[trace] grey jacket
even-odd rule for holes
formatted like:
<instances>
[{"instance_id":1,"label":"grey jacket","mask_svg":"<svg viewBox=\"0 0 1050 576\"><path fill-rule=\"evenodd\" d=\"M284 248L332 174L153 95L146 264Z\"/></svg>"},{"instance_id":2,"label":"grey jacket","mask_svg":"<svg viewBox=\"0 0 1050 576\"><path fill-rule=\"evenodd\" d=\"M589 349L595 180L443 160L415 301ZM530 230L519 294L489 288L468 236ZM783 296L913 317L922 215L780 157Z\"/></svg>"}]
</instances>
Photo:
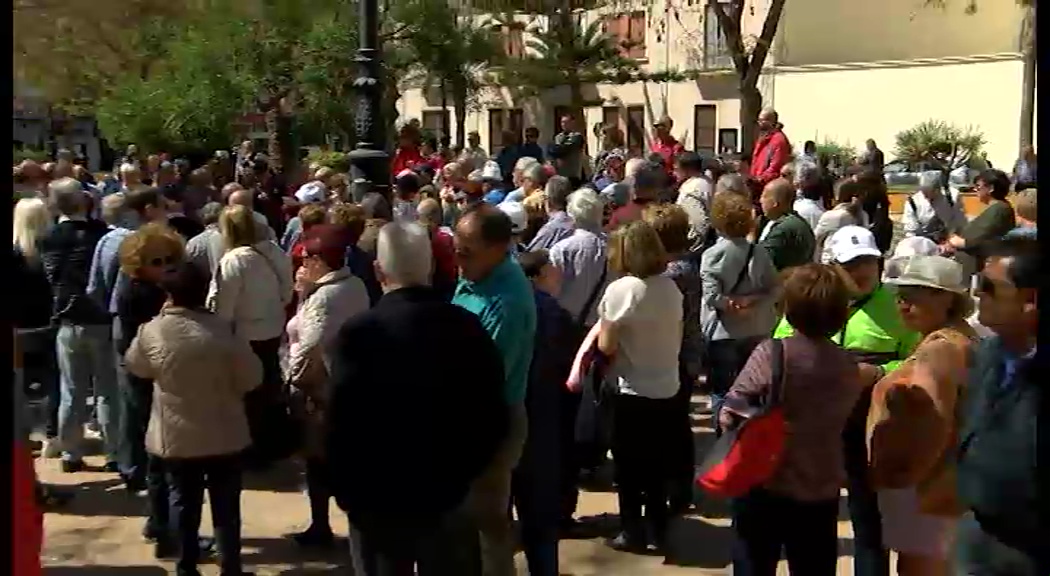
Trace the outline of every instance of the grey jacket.
<instances>
[{"instance_id":1,"label":"grey jacket","mask_svg":"<svg viewBox=\"0 0 1050 576\"><path fill-rule=\"evenodd\" d=\"M761 245L755 245L745 275L734 291L734 285L739 277L747 259L749 244L745 238L729 239L720 237L715 244L703 252L701 259L701 277L703 289L701 304L701 324L703 333L708 341L714 340L735 339L771 335L777 321L775 302L777 295L777 273L767 252ZM726 310L728 296L760 296L759 300L745 313Z\"/></svg>"}]
</instances>

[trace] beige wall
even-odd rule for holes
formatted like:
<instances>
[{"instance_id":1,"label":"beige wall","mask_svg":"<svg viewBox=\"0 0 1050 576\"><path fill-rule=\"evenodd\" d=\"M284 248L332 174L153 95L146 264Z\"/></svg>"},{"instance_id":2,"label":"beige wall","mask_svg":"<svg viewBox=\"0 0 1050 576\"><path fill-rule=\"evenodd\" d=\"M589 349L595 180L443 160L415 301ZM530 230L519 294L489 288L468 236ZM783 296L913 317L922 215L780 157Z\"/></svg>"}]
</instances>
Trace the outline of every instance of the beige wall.
<instances>
[{"instance_id":1,"label":"beige wall","mask_svg":"<svg viewBox=\"0 0 1050 576\"><path fill-rule=\"evenodd\" d=\"M779 112L787 134L796 147L809 138L818 142L826 138L860 147L868 137L873 138L887 154L887 162L892 157L896 133L926 120L937 119L963 126L972 125L984 134L989 160L997 167L1009 170L1016 158L1019 134L1020 90L1022 63L1016 59L995 62L918 66L903 66L844 70L779 72L773 78L773 104Z\"/></svg>"},{"instance_id":2,"label":"beige wall","mask_svg":"<svg viewBox=\"0 0 1050 576\"><path fill-rule=\"evenodd\" d=\"M945 8L925 7L924 0L790 0L787 4L778 31L777 65L801 65L964 56L1017 52L1019 48L1019 34L1022 12L1014 0L979 0L979 11L972 15L966 14L965 7L969 0L944 0Z\"/></svg>"}]
</instances>

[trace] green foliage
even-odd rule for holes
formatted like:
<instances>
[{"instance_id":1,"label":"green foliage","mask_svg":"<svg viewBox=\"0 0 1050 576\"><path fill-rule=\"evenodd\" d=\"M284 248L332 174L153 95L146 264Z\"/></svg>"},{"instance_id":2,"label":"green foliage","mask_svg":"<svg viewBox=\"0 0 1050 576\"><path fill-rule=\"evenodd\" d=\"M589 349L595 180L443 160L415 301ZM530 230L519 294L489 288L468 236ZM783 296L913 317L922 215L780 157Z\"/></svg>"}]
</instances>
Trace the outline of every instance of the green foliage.
<instances>
[{"instance_id":1,"label":"green foliage","mask_svg":"<svg viewBox=\"0 0 1050 576\"><path fill-rule=\"evenodd\" d=\"M896 137L895 157L911 164L927 163L932 164L944 164L950 169L971 165L971 161L980 157L986 142L982 133L971 127L962 128L939 120L927 120L911 128L898 133Z\"/></svg>"},{"instance_id":2,"label":"green foliage","mask_svg":"<svg viewBox=\"0 0 1050 576\"><path fill-rule=\"evenodd\" d=\"M832 139L826 138L821 142L817 144L816 148L818 157L828 157L834 166L847 166L851 164L853 159L857 157L857 149L849 143L841 143Z\"/></svg>"},{"instance_id":3,"label":"green foliage","mask_svg":"<svg viewBox=\"0 0 1050 576\"><path fill-rule=\"evenodd\" d=\"M44 162L49 160L49 156L47 152L31 148L23 148L13 147L13 160L16 165L26 160L30 160L38 162Z\"/></svg>"},{"instance_id":4,"label":"green foliage","mask_svg":"<svg viewBox=\"0 0 1050 576\"><path fill-rule=\"evenodd\" d=\"M349 172L350 168L350 162L347 154L341 152L316 149L310 152L306 158L306 164L313 164L315 163L321 166L331 168L336 171L342 173Z\"/></svg>"}]
</instances>

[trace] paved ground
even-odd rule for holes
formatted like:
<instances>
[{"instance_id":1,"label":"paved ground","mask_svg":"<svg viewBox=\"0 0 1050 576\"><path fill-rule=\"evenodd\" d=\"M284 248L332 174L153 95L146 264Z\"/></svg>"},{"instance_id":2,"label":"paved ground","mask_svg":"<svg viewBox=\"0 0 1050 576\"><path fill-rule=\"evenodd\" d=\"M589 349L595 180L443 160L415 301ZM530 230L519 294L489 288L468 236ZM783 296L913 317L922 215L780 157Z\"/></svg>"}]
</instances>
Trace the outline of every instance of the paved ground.
<instances>
[{"instance_id":1,"label":"paved ground","mask_svg":"<svg viewBox=\"0 0 1050 576\"><path fill-rule=\"evenodd\" d=\"M66 509L45 515L45 573L54 576L151 576L173 573L173 563L153 560L151 546L140 537L146 508L144 500L127 495L113 474L94 472L63 474L56 460L37 460L41 480L74 488L78 496ZM615 531L616 498L612 492L586 492L581 495L579 515L594 528L594 539L563 541L561 547L561 573L576 576L616 576L696 574L728 575L731 533L724 503L698 498L698 511L675 526L672 551L668 558L632 555L613 551L602 544L602 537ZM325 555L304 554L288 542L282 535L304 529L309 516L297 467L292 462L264 478L246 478L246 489L242 497L243 511L244 560L247 568L262 576L285 575L349 574L345 549ZM851 535L845 514L840 515L840 575L851 574ZM695 415L698 454L705 452L711 441L708 416ZM331 521L338 534L346 534L346 519L333 512ZM203 565L202 573L209 576L219 574L216 565ZM210 519L206 508L202 531L210 534ZM519 572L526 575L523 556L518 554ZM102 463L100 457L90 457L88 463L99 467ZM697 396L695 406L706 403ZM780 573L788 574L783 565Z\"/></svg>"}]
</instances>

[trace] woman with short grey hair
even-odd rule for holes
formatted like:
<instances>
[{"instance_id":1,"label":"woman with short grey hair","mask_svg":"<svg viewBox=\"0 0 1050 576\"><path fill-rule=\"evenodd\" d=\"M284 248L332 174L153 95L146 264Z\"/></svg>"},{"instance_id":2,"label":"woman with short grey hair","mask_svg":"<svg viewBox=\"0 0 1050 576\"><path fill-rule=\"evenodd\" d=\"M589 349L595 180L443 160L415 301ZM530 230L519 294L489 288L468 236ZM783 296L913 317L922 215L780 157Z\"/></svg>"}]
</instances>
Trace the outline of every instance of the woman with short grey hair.
<instances>
[{"instance_id":1,"label":"woman with short grey hair","mask_svg":"<svg viewBox=\"0 0 1050 576\"><path fill-rule=\"evenodd\" d=\"M595 307L607 282L606 263L607 237L602 228L604 205L596 193L588 188L582 188L570 194L566 211L575 225L571 235L555 243L550 249L549 256L551 263L560 270L562 277L562 286L558 301L573 317L578 323L589 326L596 322Z\"/></svg>"}]
</instances>

